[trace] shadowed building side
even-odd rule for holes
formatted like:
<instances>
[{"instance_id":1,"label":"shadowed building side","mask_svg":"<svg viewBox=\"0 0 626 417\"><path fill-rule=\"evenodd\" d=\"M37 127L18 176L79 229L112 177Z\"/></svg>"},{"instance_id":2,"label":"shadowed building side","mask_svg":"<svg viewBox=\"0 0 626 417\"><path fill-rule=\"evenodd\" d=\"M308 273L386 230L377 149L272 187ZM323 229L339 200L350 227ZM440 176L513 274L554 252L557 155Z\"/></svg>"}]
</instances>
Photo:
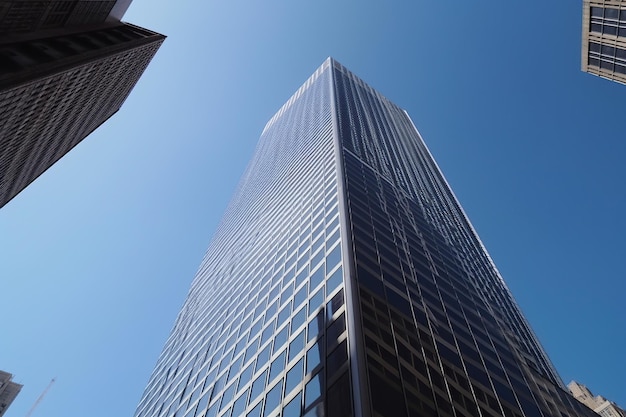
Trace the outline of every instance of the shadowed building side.
<instances>
[{"instance_id":1,"label":"shadowed building side","mask_svg":"<svg viewBox=\"0 0 626 417\"><path fill-rule=\"evenodd\" d=\"M0 208L4 205L100 125L118 111L164 40L163 35L120 21L132 0L1 0L0 5Z\"/></svg>"},{"instance_id":2,"label":"shadowed building side","mask_svg":"<svg viewBox=\"0 0 626 417\"><path fill-rule=\"evenodd\" d=\"M0 45L0 63L4 70L0 76L0 208L4 205L101 124L118 111L162 43L165 36L128 24L119 23L96 30Z\"/></svg>"},{"instance_id":3,"label":"shadowed building side","mask_svg":"<svg viewBox=\"0 0 626 417\"><path fill-rule=\"evenodd\" d=\"M4 415L6 411L20 392L23 386L12 381L13 375L7 372L0 371L0 417Z\"/></svg>"}]
</instances>

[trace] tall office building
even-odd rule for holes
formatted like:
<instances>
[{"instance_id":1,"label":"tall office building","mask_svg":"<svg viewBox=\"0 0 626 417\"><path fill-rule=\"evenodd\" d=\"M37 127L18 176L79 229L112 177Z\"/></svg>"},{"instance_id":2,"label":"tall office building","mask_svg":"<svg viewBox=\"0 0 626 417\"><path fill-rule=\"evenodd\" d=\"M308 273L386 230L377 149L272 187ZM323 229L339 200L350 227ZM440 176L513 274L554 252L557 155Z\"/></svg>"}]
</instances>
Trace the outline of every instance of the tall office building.
<instances>
[{"instance_id":1,"label":"tall office building","mask_svg":"<svg viewBox=\"0 0 626 417\"><path fill-rule=\"evenodd\" d=\"M626 84L626 5L620 0L583 0L582 42L581 65L582 71L624 84Z\"/></svg>"},{"instance_id":2,"label":"tall office building","mask_svg":"<svg viewBox=\"0 0 626 417\"><path fill-rule=\"evenodd\" d=\"M595 415L568 394L406 112L382 96L330 57L266 124L256 150L204 258L137 409L135 417L308 416L345 417L481 416L534 417Z\"/></svg>"},{"instance_id":3,"label":"tall office building","mask_svg":"<svg viewBox=\"0 0 626 417\"><path fill-rule=\"evenodd\" d=\"M84 0L60 1L0 0L0 208L4 205L100 125L118 111L163 41L165 36L136 26L120 22L121 17L130 4L130 0L104 1Z\"/></svg>"},{"instance_id":4,"label":"tall office building","mask_svg":"<svg viewBox=\"0 0 626 417\"><path fill-rule=\"evenodd\" d=\"M7 372L0 371L0 417L2 417L5 413L8 408L17 396L21 390L22 386L21 384L18 384L12 381L13 375Z\"/></svg>"},{"instance_id":5,"label":"tall office building","mask_svg":"<svg viewBox=\"0 0 626 417\"><path fill-rule=\"evenodd\" d=\"M590 390L585 386L575 381L571 381L567 386L572 395L579 401L595 411L600 417L626 417L626 412L613 402L599 395L594 396Z\"/></svg>"}]
</instances>

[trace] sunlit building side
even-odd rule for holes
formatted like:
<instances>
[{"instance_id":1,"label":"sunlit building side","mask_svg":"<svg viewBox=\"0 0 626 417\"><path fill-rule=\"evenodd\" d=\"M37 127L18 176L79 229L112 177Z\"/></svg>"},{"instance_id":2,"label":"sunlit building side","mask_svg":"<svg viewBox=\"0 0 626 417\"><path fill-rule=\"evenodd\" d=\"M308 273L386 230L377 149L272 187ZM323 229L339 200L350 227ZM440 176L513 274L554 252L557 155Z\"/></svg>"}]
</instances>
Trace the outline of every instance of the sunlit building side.
<instances>
[{"instance_id":1,"label":"sunlit building side","mask_svg":"<svg viewBox=\"0 0 626 417\"><path fill-rule=\"evenodd\" d=\"M531 417L594 416L592 411L574 399L568 392L530 328L407 113L380 94L330 57L266 124L253 157L216 232L136 410L135 417L308 416L344 417L483 416Z\"/></svg>"}]
</instances>

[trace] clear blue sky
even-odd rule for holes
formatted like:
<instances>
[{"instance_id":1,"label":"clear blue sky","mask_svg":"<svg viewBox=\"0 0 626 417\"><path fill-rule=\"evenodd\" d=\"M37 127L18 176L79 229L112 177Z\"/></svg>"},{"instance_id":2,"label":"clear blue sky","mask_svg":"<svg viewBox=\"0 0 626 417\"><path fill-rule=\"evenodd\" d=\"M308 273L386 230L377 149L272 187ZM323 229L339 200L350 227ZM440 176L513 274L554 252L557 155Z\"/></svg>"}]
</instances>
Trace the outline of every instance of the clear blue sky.
<instances>
[{"instance_id":1,"label":"clear blue sky","mask_svg":"<svg viewBox=\"0 0 626 417\"><path fill-rule=\"evenodd\" d=\"M24 388L6 417L23 417L52 377L58 380L32 417L131 417L208 243L267 120L329 55L334 57L409 112L565 382L574 379L626 407L626 241L625 86L580 72L581 2L509 1L450 2L433 0L208 1L135 0L124 19L168 35L167 40L120 112L0 211L0 257L2 334L0 344L0 368L14 373Z\"/></svg>"}]
</instances>

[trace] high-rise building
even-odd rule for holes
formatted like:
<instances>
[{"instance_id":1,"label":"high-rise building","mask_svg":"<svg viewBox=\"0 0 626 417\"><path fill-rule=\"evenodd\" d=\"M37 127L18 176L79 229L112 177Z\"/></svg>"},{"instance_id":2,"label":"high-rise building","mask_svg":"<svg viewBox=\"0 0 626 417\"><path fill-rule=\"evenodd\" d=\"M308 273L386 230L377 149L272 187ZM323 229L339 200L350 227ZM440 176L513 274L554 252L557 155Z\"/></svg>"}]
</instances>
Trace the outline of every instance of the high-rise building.
<instances>
[{"instance_id":1,"label":"high-rise building","mask_svg":"<svg viewBox=\"0 0 626 417\"><path fill-rule=\"evenodd\" d=\"M581 65L582 71L624 84L626 84L626 5L620 0L583 0L582 42Z\"/></svg>"},{"instance_id":2,"label":"high-rise building","mask_svg":"<svg viewBox=\"0 0 626 417\"><path fill-rule=\"evenodd\" d=\"M207 251L137 409L135 417L308 416L345 417L481 416L534 417L595 415L566 392L565 387L538 342L407 113L360 80L330 57L266 124L253 157Z\"/></svg>"},{"instance_id":3,"label":"high-rise building","mask_svg":"<svg viewBox=\"0 0 626 417\"><path fill-rule=\"evenodd\" d=\"M567 386L572 395L579 401L595 411L599 415L602 417L626 417L626 412L613 402L599 395L594 396L590 390L585 386L575 381L571 381Z\"/></svg>"},{"instance_id":4,"label":"high-rise building","mask_svg":"<svg viewBox=\"0 0 626 417\"><path fill-rule=\"evenodd\" d=\"M105 1L82 0L64 1L36 1L14 0L0 2L0 208L4 205L100 125L118 111L165 38L163 35L119 21L129 4L131 0Z\"/></svg>"},{"instance_id":5,"label":"high-rise building","mask_svg":"<svg viewBox=\"0 0 626 417\"><path fill-rule=\"evenodd\" d=\"M0 371L0 417L4 415L6 411L11 404L19 393L23 386L12 381L13 375L7 372Z\"/></svg>"}]
</instances>

